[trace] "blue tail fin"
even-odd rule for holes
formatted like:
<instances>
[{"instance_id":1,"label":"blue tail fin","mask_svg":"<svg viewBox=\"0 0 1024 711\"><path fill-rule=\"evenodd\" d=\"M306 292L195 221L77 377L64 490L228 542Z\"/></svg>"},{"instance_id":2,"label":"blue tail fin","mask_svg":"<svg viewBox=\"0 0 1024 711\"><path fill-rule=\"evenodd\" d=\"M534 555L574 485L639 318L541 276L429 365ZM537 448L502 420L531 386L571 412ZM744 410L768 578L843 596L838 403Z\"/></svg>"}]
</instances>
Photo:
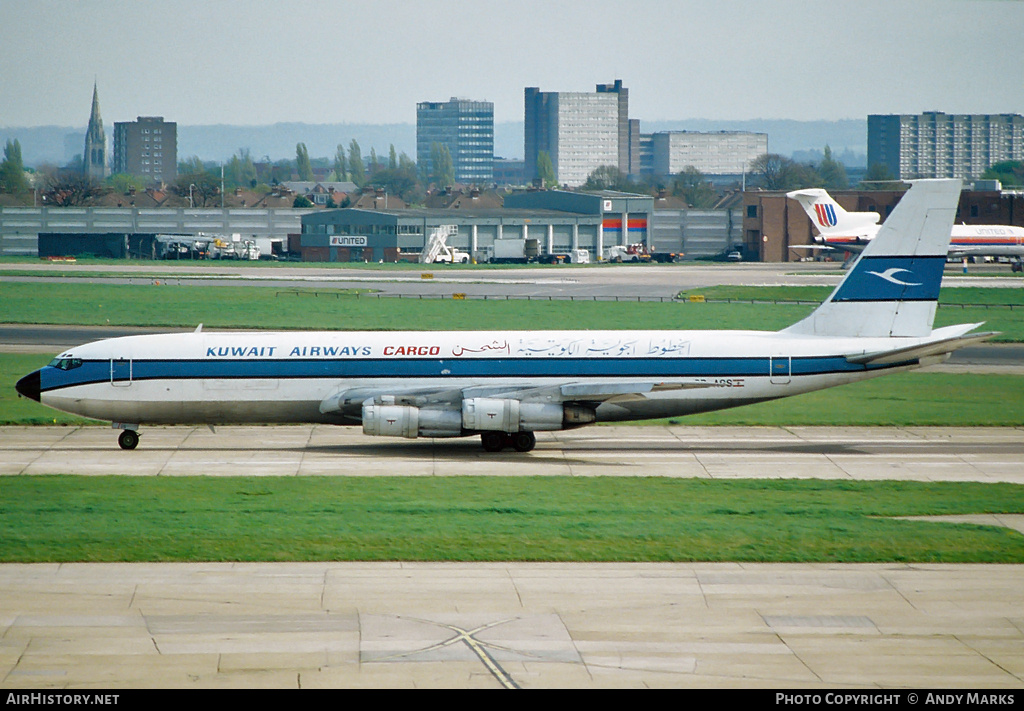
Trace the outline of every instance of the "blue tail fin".
<instances>
[{"instance_id":1,"label":"blue tail fin","mask_svg":"<svg viewBox=\"0 0 1024 711\"><path fill-rule=\"evenodd\" d=\"M919 337L931 334L942 275L961 188L961 180L916 180L839 285L826 301L805 319L786 329L786 333L829 336L881 337Z\"/></svg>"}]
</instances>

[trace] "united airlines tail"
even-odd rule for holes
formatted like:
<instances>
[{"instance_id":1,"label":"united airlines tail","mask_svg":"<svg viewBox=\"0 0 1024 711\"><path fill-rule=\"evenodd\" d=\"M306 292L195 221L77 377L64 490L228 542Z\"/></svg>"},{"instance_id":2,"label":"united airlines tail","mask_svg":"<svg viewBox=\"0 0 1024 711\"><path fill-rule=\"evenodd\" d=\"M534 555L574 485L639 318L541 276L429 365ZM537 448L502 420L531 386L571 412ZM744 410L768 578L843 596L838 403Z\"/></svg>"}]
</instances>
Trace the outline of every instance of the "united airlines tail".
<instances>
[{"instance_id":1,"label":"united airlines tail","mask_svg":"<svg viewBox=\"0 0 1024 711\"><path fill-rule=\"evenodd\" d=\"M787 193L787 197L797 200L802 206L821 235L826 238L836 235L863 239L873 235L881 216L877 212L851 213L843 209L824 189L810 188Z\"/></svg>"},{"instance_id":2,"label":"united airlines tail","mask_svg":"<svg viewBox=\"0 0 1024 711\"><path fill-rule=\"evenodd\" d=\"M870 242L831 296L808 317L783 331L792 334L863 337L923 337L931 334L943 270L949 246L951 230L961 189L961 180L912 180L912 186L880 228L879 238Z\"/></svg>"}]
</instances>

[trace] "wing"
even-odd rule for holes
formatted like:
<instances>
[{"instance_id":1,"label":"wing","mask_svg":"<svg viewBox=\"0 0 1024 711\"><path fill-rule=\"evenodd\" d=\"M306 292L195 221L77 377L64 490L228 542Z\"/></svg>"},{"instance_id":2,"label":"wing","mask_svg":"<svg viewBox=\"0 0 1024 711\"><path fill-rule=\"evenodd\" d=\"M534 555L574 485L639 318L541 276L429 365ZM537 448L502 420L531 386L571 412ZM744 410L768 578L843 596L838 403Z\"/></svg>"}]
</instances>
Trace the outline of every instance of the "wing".
<instances>
[{"instance_id":1,"label":"wing","mask_svg":"<svg viewBox=\"0 0 1024 711\"><path fill-rule=\"evenodd\" d=\"M340 418L350 423L360 422L363 405L392 405L442 409L461 410L464 401L482 398L491 398L535 404L578 404L594 407L605 402L622 402L644 399L649 393L713 387L702 378L672 382L597 382L583 381L537 387L477 386L450 389L426 388L399 390L388 390L376 388L351 388L333 394L321 401L320 412L325 415Z\"/></svg>"}]
</instances>

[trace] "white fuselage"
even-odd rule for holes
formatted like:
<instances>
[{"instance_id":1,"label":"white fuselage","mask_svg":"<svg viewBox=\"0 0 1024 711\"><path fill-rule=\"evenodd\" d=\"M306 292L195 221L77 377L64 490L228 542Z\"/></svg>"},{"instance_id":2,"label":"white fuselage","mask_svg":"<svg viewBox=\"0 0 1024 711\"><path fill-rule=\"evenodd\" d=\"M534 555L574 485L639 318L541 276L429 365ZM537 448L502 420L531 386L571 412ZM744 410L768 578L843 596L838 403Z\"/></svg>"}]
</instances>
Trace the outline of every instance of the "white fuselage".
<instances>
[{"instance_id":1,"label":"white fuselage","mask_svg":"<svg viewBox=\"0 0 1024 711\"><path fill-rule=\"evenodd\" d=\"M542 331L534 332L308 332L196 333L124 337L88 344L67 351L58 358L82 363L68 370L52 367L41 370L41 402L54 408L97 419L133 424L330 422L353 425L340 410L325 412L324 402L340 392L399 393L466 391L487 396L573 384L586 384L579 399L587 402L586 388L654 382L652 392L600 398L594 405L599 422L682 415L786 396L872 377L917 362L873 367L849 363L844 356L908 344L908 339L814 337L750 331Z\"/></svg>"},{"instance_id":2,"label":"white fuselage","mask_svg":"<svg viewBox=\"0 0 1024 711\"><path fill-rule=\"evenodd\" d=\"M952 228L949 255L953 257L969 256L1016 257L1024 257L1024 228L1004 225L971 225L955 224ZM840 226L831 230L822 230L818 239L829 246L852 251L859 251L876 236L880 225L872 225L860 230L845 230Z\"/></svg>"}]
</instances>

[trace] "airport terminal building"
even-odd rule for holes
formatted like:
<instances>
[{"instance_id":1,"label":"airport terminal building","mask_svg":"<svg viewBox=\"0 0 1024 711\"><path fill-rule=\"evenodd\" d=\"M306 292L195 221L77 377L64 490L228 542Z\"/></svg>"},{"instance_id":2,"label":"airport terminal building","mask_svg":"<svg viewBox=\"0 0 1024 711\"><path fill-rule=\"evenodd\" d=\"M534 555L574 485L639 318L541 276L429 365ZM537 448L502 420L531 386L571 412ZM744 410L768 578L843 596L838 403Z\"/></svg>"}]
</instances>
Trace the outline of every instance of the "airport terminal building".
<instances>
[{"instance_id":1,"label":"airport terminal building","mask_svg":"<svg viewBox=\"0 0 1024 711\"><path fill-rule=\"evenodd\" d=\"M653 197L612 192L582 194L558 191L531 191L507 196L504 208L475 210L471 207L445 210L411 209L382 210L336 209L303 215L298 244L290 245L290 250L300 252L304 261L392 261L416 259L432 230L443 225L456 225L457 231L447 243L476 257L500 239L538 239L541 255L565 254L579 249L588 250L594 259L610 246L649 241L648 227L652 219Z\"/></svg>"},{"instance_id":2,"label":"airport terminal building","mask_svg":"<svg viewBox=\"0 0 1024 711\"><path fill-rule=\"evenodd\" d=\"M457 233L448 239L449 245L478 257L500 239L535 239L541 256L564 255L586 249L594 262L611 246L642 243L653 253L685 253L687 259L714 254L743 239L737 233L743 225L738 210L665 209L655 197L610 191L586 193L538 190L511 194L504 198L504 208L485 201L477 209L471 195L448 209L340 209L318 210L286 208L92 208L0 207L0 254L34 256L50 254L39 250L41 235L60 240L64 254L81 256L90 254L116 258L154 258L153 250L137 248L139 235L234 235L255 240L265 257L285 252L306 261L330 262L415 260L433 229L442 225L456 225Z\"/></svg>"}]
</instances>

